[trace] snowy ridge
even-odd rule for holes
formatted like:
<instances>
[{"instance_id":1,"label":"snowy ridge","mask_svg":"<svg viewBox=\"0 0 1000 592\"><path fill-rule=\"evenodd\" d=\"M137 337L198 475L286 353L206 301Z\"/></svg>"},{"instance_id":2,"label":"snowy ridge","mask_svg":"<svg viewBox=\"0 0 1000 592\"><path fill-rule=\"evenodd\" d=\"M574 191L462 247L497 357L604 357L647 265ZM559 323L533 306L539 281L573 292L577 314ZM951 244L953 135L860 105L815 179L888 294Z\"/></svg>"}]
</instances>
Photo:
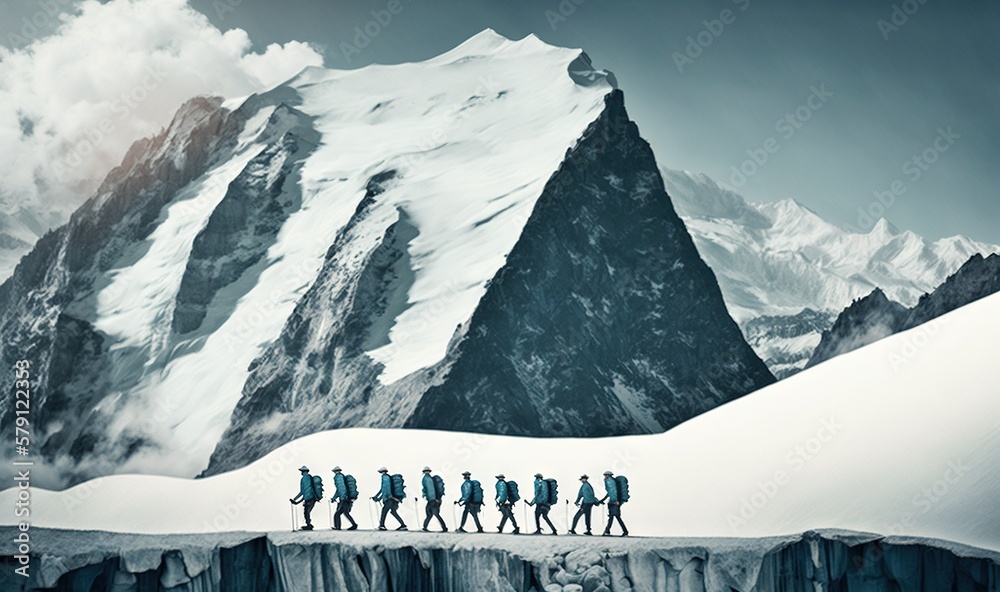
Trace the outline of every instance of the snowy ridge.
<instances>
[{"instance_id":1,"label":"snowy ridge","mask_svg":"<svg viewBox=\"0 0 1000 592\"><path fill-rule=\"evenodd\" d=\"M376 467L383 464L415 484L425 463L444 476L453 494L461 471L467 469L487 484L498 469L525 486L536 471L559 478L564 498L574 495L577 476L584 472L594 475L607 468L630 477L632 496L622 515L635 534L681 536L770 536L826 527L944 539L1000 551L1000 521L993 502L1000 497L1000 400L995 396L1000 370L988 345L1000 334L1000 296L994 295L949 313L931 339L917 338L921 326L839 357L700 416L664 434L603 439L537 439L408 430L351 429L318 433L292 442L245 468L200 480L138 475L110 476L62 492L32 491L36 526L152 533L285 529L288 518L287 498L296 488L298 466L304 462L327 480L335 462L358 477L361 496L372 495L377 487ZM16 490L0 492L0 503L13 504ZM403 503L404 519L414 521L412 502ZM239 500L240 510L228 518L224 509ZM488 525L496 514L487 504L483 518ZM366 520L364 499L357 506L356 515ZM552 514L560 527L563 511L557 508ZM2 523L13 524L11 514Z\"/></svg>"}]
</instances>

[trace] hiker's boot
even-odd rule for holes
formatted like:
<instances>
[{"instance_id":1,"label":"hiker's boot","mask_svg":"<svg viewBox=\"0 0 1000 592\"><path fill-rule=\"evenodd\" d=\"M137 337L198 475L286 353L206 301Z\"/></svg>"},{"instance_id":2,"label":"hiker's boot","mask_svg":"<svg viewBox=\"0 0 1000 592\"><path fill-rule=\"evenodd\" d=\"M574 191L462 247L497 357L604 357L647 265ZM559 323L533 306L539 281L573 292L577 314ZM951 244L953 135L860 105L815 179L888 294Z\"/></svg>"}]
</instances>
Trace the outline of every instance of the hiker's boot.
<instances>
[{"instance_id":1,"label":"hiker's boot","mask_svg":"<svg viewBox=\"0 0 1000 592\"><path fill-rule=\"evenodd\" d=\"M480 528L477 529L477 533L484 533L484 529L480 527Z\"/></svg>"},{"instance_id":2,"label":"hiker's boot","mask_svg":"<svg viewBox=\"0 0 1000 592\"><path fill-rule=\"evenodd\" d=\"M569 535L570 534L575 535L578 533L574 530L576 529L572 529L568 530Z\"/></svg>"},{"instance_id":3,"label":"hiker's boot","mask_svg":"<svg viewBox=\"0 0 1000 592\"><path fill-rule=\"evenodd\" d=\"M541 535L542 533L543 532L539 529L535 529L537 530L531 534L536 535Z\"/></svg>"},{"instance_id":4,"label":"hiker's boot","mask_svg":"<svg viewBox=\"0 0 1000 592\"><path fill-rule=\"evenodd\" d=\"M498 525L497 530L499 531L497 532L502 534L503 532L503 531L502 527L499 527Z\"/></svg>"},{"instance_id":5,"label":"hiker's boot","mask_svg":"<svg viewBox=\"0 0 1000 592\"><path fill-rule=\"evenodd\" d=\"M622 535L620 536L625 537L629 536L629 533L626 529L622 534Z\"/></svg>"},{"instance_id":6,"label":"hiker's boot","mask_svg":"<svg viewBox=\"0 0 1000 592\"><path fill-rule=\"evenodd\" d=\"M556 535L558 534L556 529L553 528L551 534L552 535Z\"/></svg>"},{"instance_id":7,"label":"hiker's boot","mask_svg":"<svg viewBox=\"0 0 1000 592\"><path fill-rule=\"evenodd\" d=\"M442 526L442 531L440 531L444 533L448 532L448 530L447 526Z\"/></svg>"},{"instance_id":8,"label":"hiker's boot","mask_svg":"<svg viewBox=\"0 0 1000 592\"><path fill-rule=\"evenodd\" d=\"M426 532L430 532L428 528L422 526L421 531Z\"/></svg>"},{"instance_id":9,"label":"hiker's boot","mask_svg":"<svg viewBox=\"0 0 1000 592\"><path fill-rule=\"evenodd\" d=\"M520 530L519 527L515 527L512 533L513 534L517 535L520 534Z\"/></svg>"},{"instance_id":10,"label":"hiker's boot","mask_svg":"<svg viewBox=\"0 0 1000 592\"><path fill-rule=\"evenodd\" d=\"M311 531L314 529L313 525L309 524L306 525L302 527L301 526L301 530L306 531Z\"/></svg>"},{"instance_id":11,"label":"hiker's boot","mask_svg":"<svg viewBox=\"0 0 1000 592\"><path fill-rule=\"evenodd\" d=\"M399 531L403 531L408 530L407 526L404 524L402 525L401 525L395 530Z\"/></svg>"},{"instance_id":12,"label":"hiker's boot","mask_svg":"<svg viewBox=\"0 0 1000 592\"><path fill-rule=\"evenodd\" d=\"M611 534L609 530L607 530L603 532L602 536L611 536Z\"/></svg>"},{"instance_id":13,"label":"hiker's boot","mask_svg":"<svg viewBox=\"0 0 1000 592\"><path fill-rule=\"evenodd\" d=\"M589 530L584 533L587 536L592 536L592 532Z\"/></svg>"},{"instance_id":14,"label":"hiker's boot","mask_svg":"<svg viewBox=\"0 0 1000 592\"><path fill-rule=\"evenodd\" d=\"M378 528L379 531L386 531L387 529L384 525L380 525Z\"/></svg>"},{"instance_id":15,"label":"hiker's boot","mask_svg":"<svg viewBox=\"0 0 1000 592\"><path fill-rule=\"evenodd\" d=\"M467 533L467 531L463 528L465 527L459 527L456 531L456 532L461 533Z\"/></svg>"},{"instance_id":16,"label":"hiker's boot","mask_svg":"<svg viewBox=\"0 0 1000 592\"><path fill-rule=\"evenodd\" d=\"M358 527L359 526L355 523L350 527L346 530L356 530Z\"/></svg>"}]
</instances>

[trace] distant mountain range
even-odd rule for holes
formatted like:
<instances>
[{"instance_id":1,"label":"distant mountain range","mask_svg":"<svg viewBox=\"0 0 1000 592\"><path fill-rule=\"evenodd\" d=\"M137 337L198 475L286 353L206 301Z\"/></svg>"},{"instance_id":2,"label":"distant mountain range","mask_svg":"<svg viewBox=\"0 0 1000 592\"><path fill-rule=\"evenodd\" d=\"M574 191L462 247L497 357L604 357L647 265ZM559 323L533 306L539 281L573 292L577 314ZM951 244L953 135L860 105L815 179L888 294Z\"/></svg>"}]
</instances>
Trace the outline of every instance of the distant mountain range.
<instances>
[{"instance_id":1,"label":"distant mountain range","mask_svg":"<svg viewBox=\"0 0 1000 592\"><path fill-rule=\"evenodd\" d=\"M867 296L856 301L838 316L832 327L823 333L821 340L807 363L807 368L894 334L923 325L949 312L1000 291L1000 255L993 254L985 258L977 254L932 292L926 294L910 309L888 299L882 291L877 289ZM929 333L935 330L928 328Z\"/></svg>"},{"instance_id":2,"label":"distant mountain range","mask_svg":"<svg viewBox=\"0 0 1000 592\"><path fill-rule=\"evenodd\" d=\"M750 343L779 379L803 368L820 340L821 334L850 303L878 289L889 299L905 306L915 305L923 293L931 292L975 254L1000 253L1000 246L978 243L960 235L931 242L910 231L899 231L882 218L869 233L862 234L848 231L828 222L792 199L770 203L751 203L706 176L661 168L667 190L693 237L700 253L717 277L731 314L740 324Z\"/></svg>"}]
</instances>

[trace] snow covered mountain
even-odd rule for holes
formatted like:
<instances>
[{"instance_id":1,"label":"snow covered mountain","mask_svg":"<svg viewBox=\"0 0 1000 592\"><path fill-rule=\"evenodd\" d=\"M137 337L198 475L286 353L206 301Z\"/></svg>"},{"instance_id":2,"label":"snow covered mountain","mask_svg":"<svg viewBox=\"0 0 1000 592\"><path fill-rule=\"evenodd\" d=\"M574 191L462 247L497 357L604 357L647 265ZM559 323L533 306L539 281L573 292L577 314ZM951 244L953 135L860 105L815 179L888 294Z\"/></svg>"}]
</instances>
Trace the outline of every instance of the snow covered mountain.
<instances>
[{"instance_id":1,"label":"snow covered mountain","mask_svg":"<svg viewBox=\"0 0 1000 592\"><path fill-rule=\"evenodd\" d=\"M661 169L670 196L692 235L700 253L717 276L731 314L740 323L752 346L779 378L800 371L819 342L821 334L851 302L879 288L890 299L909 307L915 304L921 295L932 290L975 254L1000 253L1000 246L978 243L960 235L931 242L909 231L899 231L882 218L869 233L852 232L827 222L792 199L771 203L750 203L737 194L723 188L706 175ZM799 316L807 308L813 313Z\"/></svg>"},{"instance_id":2,"label":"snow covered mountain","mask_svg":"<svg viewBox=\"0 0 1000 592\"><path fill-rule=\"evenodd\" d=\"M659 432L774 381L727 313L719 288L666 195L652 152L629 119L612 75L594 69L582 51L552 47L533 37L513 42L487 30L450 52L426 62L340 71L311 68L271 91L229 106L205 97L189 101L162 135L140 142L68 224L43 237L0 289L0 329L5 337L5 372L20 358L31 360L37 384L34 415L45 466L35 472L52 484L116 472L145 471L191 476L199 472L235 468L298 436L341 427L410 427L543 436L599 436Z\"/></svg>"},{"instance_id":3,"label":"snow covered mountain","mask_svg":"<svg viewBox=\"0 0 1000 592\"><path fill-rule=\"evenodd\" d=\"M289 524L288 496L297 488L298 467L304 463L328 481L335 463L357 477L362 497L377 490L379 465L403 474L412 489L425 464L446 479L448 507L463 469L486 485L499 470L525 487L536 471L559 480L561 496L572 499L577 476L611 470L629 477L631 498L622 511L631 532L637 535L755 537L799 533L817 528L839 528L883 534L937 538L1000 551L1000 517L995 506L1000 493L1000 398L995 390L1000 378L994 345L1000 332L1000 295L993 295L944 315L939 330L914 353L908 349L922 326L841 356L699 416L666 433L598 439L546 439L416 430L346 429L318 433L291 442L242 469L202 479L182 479L145 475L115 475L59 492L32 490L33 527L151 533L285 530ZM359 501L354 512L365 528L369 525L365 499ZM492 504L485 504L482 518L487 525L500 517ZM0 493L0 505L12 506L18 492L13 488ZM407 523L418 519L409 500L400 508ZM564 508L556 508L551 515L560 531L565 528ZM0 517L0 524L15 524L10 512ZM326 510L318 510L319 525L326 526ZM904 363L892 364L893 356L903 356Z\"/></svg>"},{"instance_id":4,"label":"snow covered mountain","mask_svg":"<svg viewBox=\"0 0 1000 592\"><path fill-rule=\"evenodd\" d=\"M985 258L977 254L931 293L923 295L915 306L909 309L887 299L879 289L868 296L855 302L839 316L831 329L823 333L821 341L809 359L807 368L894 334L928 323L951 311L1000 291L1000 255L991 255Z\"/></svg>"}]
</instances>

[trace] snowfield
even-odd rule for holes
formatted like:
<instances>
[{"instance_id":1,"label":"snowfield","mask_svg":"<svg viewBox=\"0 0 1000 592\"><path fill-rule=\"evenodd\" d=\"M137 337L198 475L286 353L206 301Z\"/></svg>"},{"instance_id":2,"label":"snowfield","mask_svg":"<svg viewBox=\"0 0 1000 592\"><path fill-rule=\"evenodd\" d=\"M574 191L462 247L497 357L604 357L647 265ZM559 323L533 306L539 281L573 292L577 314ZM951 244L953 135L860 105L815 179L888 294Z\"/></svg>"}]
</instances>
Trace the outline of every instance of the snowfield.
<instances>
[{"instance_id":1,"label":"snowfield","mask_svg":"<svg viewBox=\"0 0 1000 592\"><path fill-rule=\"evenodd\" d=\"M419 495L420 468L427 463L447 480L447 499L443 513L449 521L462 470L471 470L490 495L494 474L502 471L529 493L535 471L560 479L560 506L551 512L556 526L565 531L565 499L575 497L579 473L589 472L600 492L599 474L607 467L630 478L633 499L622 513L633 534L669 536L767 536L830 528L945 539L1000 551L1000 471L1000 370L994 347L1000 331L1000 294L961 308L932 322L842 356L693 419L664 434L601 439L547 440L426 431L349 429L318 433L292 442L243 469L201 480L142 475L119 475L88 482L62 492L31 490L31 522L33 526L143 533L188 533L239 530L257 531L289 529L289 499L297 490L299 464L307 464L328 483L335 463L358 477L362 496L353 512L363 528L370 527L370 507L364 496L375 494L380 464L405 475L409 494L402 511L411 529L419 528L412 497ZM487 504L482 518L488 531L498 523L498 513ZM12 508L17 490L0 491L0 505ZM321 504L314 514L320 528L328 526L326 509ZM13 524L13 514L5 514L0 523Z\"/></svg>"}]
</instances>

